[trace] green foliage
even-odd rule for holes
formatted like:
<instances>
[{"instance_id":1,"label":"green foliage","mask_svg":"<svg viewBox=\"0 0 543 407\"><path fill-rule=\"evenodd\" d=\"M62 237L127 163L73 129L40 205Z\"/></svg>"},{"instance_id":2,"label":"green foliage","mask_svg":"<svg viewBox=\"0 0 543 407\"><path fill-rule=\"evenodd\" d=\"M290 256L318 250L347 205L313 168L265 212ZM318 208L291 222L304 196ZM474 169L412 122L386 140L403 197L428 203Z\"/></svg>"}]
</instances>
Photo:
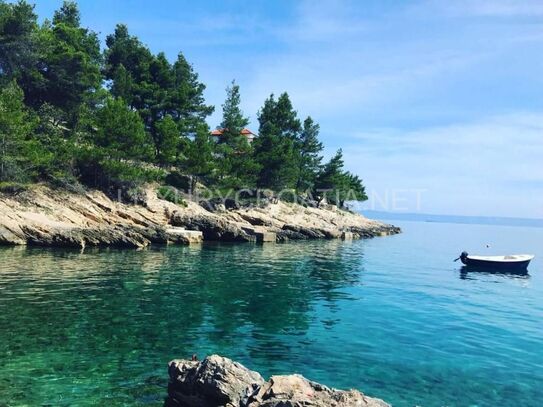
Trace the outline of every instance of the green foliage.
<instances>
[{"instance_id":1,"label":"green foliage","mask_svg":"<svg viewBox=\"0 0 543 407\"><path fill-rule=\"evenodd\" d=\"M244 116L240 108L241 99L239 87L233 80L231 84L226 90L227 95L223 106L223 117L220 126L223 132L218 142L217 151L218 161L219 177L221 186L237 189L254 187L256 183L256 179L260 168L254 157L254 152L252 147L248 142L246 137L241 135L241 131L248 125L249 119Z\"/></svg>"},{"instance_id":2,"label":"green foliage","mask_svg":"<svg viewBox=\"0 0 543 407\"><path fill-rule=\"evenodd\" d=\"M260 187L277 191L286 189L294 197L309 190L330 189L322 196L342 206L345 200L366 198L363 184L358 177L344 170L341 151L322 167L322 144L319 140L319 126L309 116L302 124L286 92L276 99L272 93L258 113L259 135L251 145L240 133L250 122L241 109L240 87L233 80L227 88L220 126L224 133L217 144L211 137L206 119L214 112L214 107L206 104L204 97L205 86L182 52L171 63L163 52L155 54L136 37L131 35L125 25L117 25L114 32L106 38L106 48L102 53L97 33L81 26L80 14L75 1L65 1L51 19L39 24L32 5L23 0L13 3L0 0L0 182L16 183L46 180L60 187L80 191L83 184L104 189L112 194L122 190L123 197L139 199L140 184L151 181L162 181L169 171L168 182L183 184L182 189L193 190L199 182L221 191Z\"/></svg>"},{"instance_id":3,"label":"green foliage","mask_svg":"<svg viewBox=\"0 0 543 407\"><path fill-rule=\"evenodd\" d=\"M239 87L233 80L230 86L226 88L227 98L222 106L223 114L220 129L222 129L223 133L219 141L222 144L227 144L232 147L235 147L238 143L238 139L243 136L240 135L241 131L248 125L249 119L243 115L243 113L240 108L241 99Z\"/></svg>"},{"instance_id":4,"label":"green foliage","mask_svg":"<svg viewBox=\"0 0 543 407\"><path fill-rule=\"evenodd\" d=\"M36 110L44 103L48 103L63 110L66 114L70 126L76 126L81 107L93 93L99 89L102 79L100 71L101 63L101 55L100 46L97 34L79 26L79 12L75 3L65 2L61 9L56 12L52 23L46 22L35 32L37 61L37 68L29 71L27 75L22 75L19 82L25 93L25 102Z\"/></svg>"},{"instance_id":5,"label":"green foliage","mask_svg":"<svg viewBox=\"0 0 543 407\"><path fill-rule=\"evenodd\" d=\"M188 206L187 202L182 198L182 194L175 188L171 186L160 186L157 192L157 197L159 198L184 207Z\"/></svg>"},{"instance_id":6,"label":"green foliage","mask_svg":"<svg viewBox=\"0 0 543 407\"><path fill-rule=\"evenodd\" d=\"M94 138L94 142L97 146L102 148L106 156L115 160L143 160L149 157L149 141L142 121L138 113L130 109L121 98L108 98L105 105L97 112L97 123L98 130Z\"/></svg>"},{"instance_id":7,"label":"green foliage","mask_svg":"<svg viewBox=\"0 0 543 407\"><path fill-rule=\"evenodd\" d=\"M21 181L28 180L33 170L36 158L40 156L37 145L28 138L36 126L35 118L31 116L23 102L24 95L22 91L15 82L11 82L0 90L0 181Z\"/></svg>"},{"instance_id":8,"label":"green foliage","mask_svg":"<svg viewBox=\"0 0 543 407\"><path fill-rule=\"evenodd\" d=\"M4 1L0 1L0 78L5 82L15 78L20 78L32 71L37 59L35 41L35 31L37 27L37 18L33 6L24 1L20 1L15 3L7 3Z\"/></svg>"},{"instance_id":9,"label":"green foliage","mask_svg":"<svg viewBox=\"0 0 543 407\"><path fill-rule=\"evenodd\" d=\"M203 83L199 82L197 74L185 58L181 52L178 57L173 66L173 88L170 92L169 104L172 111L171 113L173 117L179 120L182 131L185 135L193 134L198 130L200 126L205 125L205 119L214 112L214 106L206 105L203 93L206 87Z\"/></svg>"},{"instance_id":10,"label":"green foliage","mask_svg":"<svg viewBox=\"0 0 543 407\"><path fill-rule=\"evenodd\" d=\"M258 186L278 190L295 187L299 166L297 162L296 139L301 129L301 125L293 108L287 93L283 93L276 102L273 94L267 99L258 115L260 125L259 136L255 143L255 158L260 168L258 179Z\"/></svg>"},{"instance_id":11,"label":"green foliage","mask_svg":"<svg viewBox=\"0 0 543 407\"><path fill-rule=\"evenodd\" d=\"M300 191L306 191L312 189L316 178L319 172L321 166L322 158L320 154L323 148L322 144L318 139L320 129L318 124L314 122L311 117L307 117L303 124L303 129L299 136L297 141L298 163L298 174L296 184L296 189Z\"/></svg>"},{"instance_id":12,"label":"green foliage","mask_svg":"<svg viewBox=\"0 0 543 407\"><path fill-rule=\"evenodd\" d=\"M169 115L155 122L153 131L157 162L162 165L166 165L175 163L177 155L179 151L178 149L181 144L180 132L178 126L171 116Z\"/></svg>"},{"instance_id":13,"label":"green foliage","mask_svg":"<svg viewBox=\"0 0 543 407\"><path fill-rule=\"evenodd\" d=\"M185 159L183 163L183 167L188 174L191 174L203 182L210 183L213 181L213 176L215 168L214 151L215 146L209 135L209 130L207 126L201 126L197 131L193 141L187 144ZM196 179L193 179L190 189L194 190Z\"/></svg>"},{"instance_id":14,"label":"green foliage","mask_svg":"<svg viewBox=\"0 0 543 407\"><path fill-rule=\"evenodd\" d=\"M367 199L362 181L356 176L344 170L344 163L341 148L323 168L316 178L315 187L315 191L316 195L329 202L337 205L343 208L345 201L349 200L362 201Z\"/></svg>"},{"instance_id":15,"label":"green foliage","mask_svg":"<svg viewBox=\"0 0 543 407\"><path fill-rule=\"evenodd\" d=\"M105 65L105 78L111 81L111 92L116 96L124 98L130 106L137 110L144 122L146 130L155 143L155 155L157 162L163 165L172 165L183 152L187 137L195 134L199 127L206 124L204 119L212 113L214 108L206 105L203 95L206 86L198 81L198 76L182 54L179 54L175 64L170 64L162 52L155 56L135 37L129 35L127 27L119 24L114 33L106 38Z\"/></svg>"},{"instance_id":16,"label":"green foliage","mask_svg":"<svg viewBox=\"0 0 543 407\"><path fill-rule=\"evenodd\" d=\"M4 181L0 182L0 193L2 193L11 195L15 195L25 191L28 189L28 185L23 183L13 182L7 181Z\"/></svg>"}]
</instances>

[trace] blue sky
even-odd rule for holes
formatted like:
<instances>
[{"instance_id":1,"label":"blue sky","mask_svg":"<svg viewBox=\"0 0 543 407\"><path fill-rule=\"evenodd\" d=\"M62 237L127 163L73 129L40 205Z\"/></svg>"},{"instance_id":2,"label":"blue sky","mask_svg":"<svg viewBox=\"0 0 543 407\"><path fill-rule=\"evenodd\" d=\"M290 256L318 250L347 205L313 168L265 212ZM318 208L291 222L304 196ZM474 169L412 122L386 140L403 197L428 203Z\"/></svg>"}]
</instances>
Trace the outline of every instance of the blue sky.
<instances>
[{"instance_id":1,"label":"blue sky","mask_svg":"<svg viewBox=\"0 0 543 407\"><path fill-rule=\"evenodd\" d=\"M155 52L164 51L172 61L179 51L183 52L207 85L206 98L218 111L209 121L212 128L218 123L225 87L234 77L241 87L244 111L252 118L251 128L257 130L256 112L270 92L288 91L300 116L310 115L319 122L327 156L342 146L348 169L363 177L371 199L363 206L371 209L470 215L543 217L543 0L522 0L316 1L178 1L95 0L80 2L83 24L100 33L101 38L112 32L116 23L122 22ZM41 18L51 15L61 1L37 1L36 10Z\"/></svg>"}]
</instances>

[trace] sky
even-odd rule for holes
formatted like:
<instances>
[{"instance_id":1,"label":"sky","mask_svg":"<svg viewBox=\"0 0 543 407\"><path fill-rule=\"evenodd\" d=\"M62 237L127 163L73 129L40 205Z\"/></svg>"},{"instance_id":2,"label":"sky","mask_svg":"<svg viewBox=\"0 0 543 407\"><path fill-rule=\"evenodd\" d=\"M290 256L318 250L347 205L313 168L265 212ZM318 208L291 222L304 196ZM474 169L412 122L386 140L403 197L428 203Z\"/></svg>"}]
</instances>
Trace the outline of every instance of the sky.
<instances>
[{"instance_id":1,"label":"sky","mask_svg":"<svg viewBox=\"0 0 543 407\"><path fill-rule=\"evenodd\" d=\"M156 52L164 51L172 62L181 50L207 85L206 101L216 106L216 112L208 121L213 129L219 122L226 86L234 79L240 85L243 111L252 119L249 128L257 132L256 113L270 93L288 92L300 117L311 116L320 124L326 158L342 147L347 169L363 177L370 200L362 206L368 209L442 214L529 217L543 218L543 0L461 0L269 1L97 0L79 1L83 24L97 32L103 40L119 22L127 24L129 31ZM51 16L61 1L39 0L35 8L41 19Z\"/></svg>"}]
</instances>

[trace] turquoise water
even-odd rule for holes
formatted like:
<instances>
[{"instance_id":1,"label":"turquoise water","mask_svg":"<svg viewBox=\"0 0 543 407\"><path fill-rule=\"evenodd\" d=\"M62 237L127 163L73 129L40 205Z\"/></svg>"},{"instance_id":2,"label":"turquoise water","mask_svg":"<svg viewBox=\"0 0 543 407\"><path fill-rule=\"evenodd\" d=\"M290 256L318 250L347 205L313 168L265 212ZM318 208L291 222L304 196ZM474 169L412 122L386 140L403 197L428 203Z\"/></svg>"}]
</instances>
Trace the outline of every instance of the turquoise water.
<instances>
[{"instance_id":1,"label":"turquoise water","mask_svg":"<svg viewBox=\"0 0 543 407\"><path fill-rule=\"evenodd\" d=\"M363 241L302 242L277 245L206 245L202 247L162 247L143 251L97 250L84 252L46 249L0 248L0 406L162 405L167 382L166 363L173 358L218 353L234 358L265 375L298 372L312 379L341 388L354 387L399 406L540 406L543 395L543 229L404 222L402 235ZM527 277L460 272L460 265L451 261L464 249L473 252L529 252L537 255ZM492 249L481 249L489 242Z\"/></svg>"}]
</instances>

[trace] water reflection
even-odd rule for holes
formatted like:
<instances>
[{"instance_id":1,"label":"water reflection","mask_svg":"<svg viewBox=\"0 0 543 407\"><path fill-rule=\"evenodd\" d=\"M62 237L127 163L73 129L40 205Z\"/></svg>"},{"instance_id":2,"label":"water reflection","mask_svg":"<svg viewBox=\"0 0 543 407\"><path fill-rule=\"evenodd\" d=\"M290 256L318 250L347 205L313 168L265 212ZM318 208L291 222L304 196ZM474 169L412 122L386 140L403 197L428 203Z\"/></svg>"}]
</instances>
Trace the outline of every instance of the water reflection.
<instances>
[{"instance_id":1,"label":"water reflection","mask_svg":"<svg viewBox=\"0 0 543 407\"><path fill-rule=\"evenodd\" d=\"M530 275L528 270L519 271L517 270L492 269L490 268L478 268L471 266L462 266L460 269L460 279L466 280L471 279L476 279L481 276L495 276L508 277L513 279L526 280L530 279Z\"/></svg>"},{"instance_id":2,"label":"water reflection","mask_svg":"<svg viewBox=\"0 0 543 407\"><path fill-rule=\"evenodd\" d=\"M320 302L333 309L339 299L350 298L344 288L359 281L360 248L355 251L342 241L314 244L265 245L261 246L216 244L192 247L161 247L138 252L112 249L72 250L50 250L34 248L1 248L3 263L0 272L0 325L2 329L0 345L0 362L5 368L2 377L10 377L9 389L1 388L0 392L7 391L13 401L58 404L59 396L75 404L80 397L93 389L109 389L108 386L135 388L138 381L145 381L154 365L157 377L163 376L163 361L156 355L186 355L194 353L204 354L228 349L249 352L238 356L241 360L264 358L279 360L288 356L293 343L287 336L304 336L314 320L315 303ZM61 393L62 386L77 388L83 394L68 396ZM98 391L92 397L100 400L105 396ZM32 382L32 377L44 378L37 384ZM329 328L336 322L332 319L325 322ZM127 396L122 391L116 397ZM17 396L21 389L29 389Z\"/></svg>"}]
</instances>

